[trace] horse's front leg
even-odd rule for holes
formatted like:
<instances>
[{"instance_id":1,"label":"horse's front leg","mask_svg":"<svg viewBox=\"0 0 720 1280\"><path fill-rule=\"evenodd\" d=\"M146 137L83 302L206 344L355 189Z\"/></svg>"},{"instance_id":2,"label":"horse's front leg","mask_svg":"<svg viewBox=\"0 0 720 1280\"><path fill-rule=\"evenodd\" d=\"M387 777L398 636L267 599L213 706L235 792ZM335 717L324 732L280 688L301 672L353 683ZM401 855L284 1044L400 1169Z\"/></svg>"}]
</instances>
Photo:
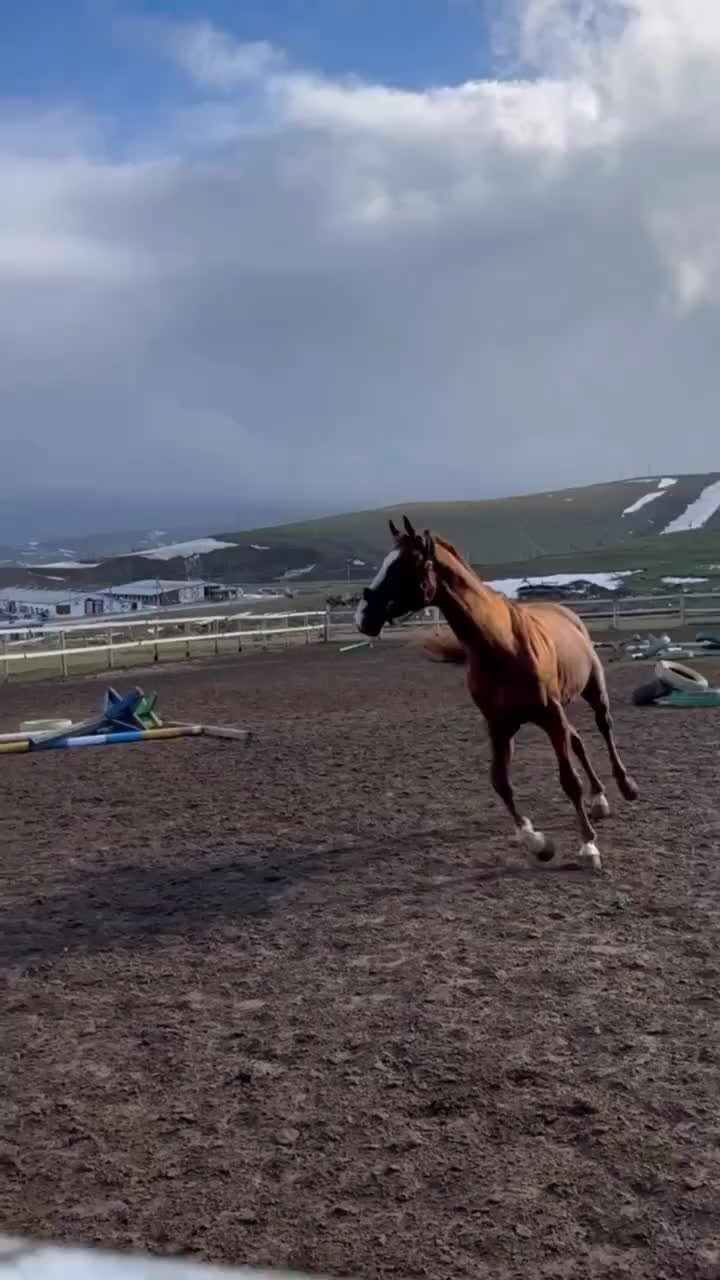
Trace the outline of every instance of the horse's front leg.
<instances>
[{"instance_id":1,"label":"horse's front leg","mask_svg":"<svg viewBox=\"0 0 720 1280\"><path fill-rule=\"evenodd\" d=\"M563 789L575 808L583 842L579 854L580 861L596 871L601 871L601 855L596 843L596 834L584 805L582 780L574 767L571 754L574 748L574 739L579 737L568 720L562 705L558 702L553 702L549 705L546 717L540 722L550 738L557 757L561 784Z\"/></svg>"},{"instance_id":2,"label":"horse's front leg","mask_svg":"<svg viewBox=\"0 0 720 1280\"><path fill-rule=\"evenodd\" d=\"M554 847L551 841L541 832L535 830L529 818L521 816L516 806L511 778L511 768L514 745L515 728L510 726L490 727L490 735L492 755L491 774L492 786L505 805L515 825L516 840L535 857L542 862L550 861L554 855Z\"/></svg>"}]
</instances>

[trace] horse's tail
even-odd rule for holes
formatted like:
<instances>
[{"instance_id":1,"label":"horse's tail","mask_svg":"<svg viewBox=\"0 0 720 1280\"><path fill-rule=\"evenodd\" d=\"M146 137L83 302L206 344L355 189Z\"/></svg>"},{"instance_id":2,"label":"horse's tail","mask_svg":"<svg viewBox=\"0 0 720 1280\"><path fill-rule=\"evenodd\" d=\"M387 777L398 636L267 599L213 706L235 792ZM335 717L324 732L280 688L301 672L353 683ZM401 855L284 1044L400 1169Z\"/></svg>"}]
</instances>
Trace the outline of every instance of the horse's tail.
<instances>
[{"instance_id":1,"label":"horse's tail","mask_svg":"<svg viewBox=\"0 0 720 1280\"><path fill-rule=\"evenodd\" d=\"M422 646L427 657L432 661L460 665L465 665L467 661L467 654L465 649L458 639L451 633L442 633L438 632L433 635L423 639Z\"/></svg>"}]
</instances>

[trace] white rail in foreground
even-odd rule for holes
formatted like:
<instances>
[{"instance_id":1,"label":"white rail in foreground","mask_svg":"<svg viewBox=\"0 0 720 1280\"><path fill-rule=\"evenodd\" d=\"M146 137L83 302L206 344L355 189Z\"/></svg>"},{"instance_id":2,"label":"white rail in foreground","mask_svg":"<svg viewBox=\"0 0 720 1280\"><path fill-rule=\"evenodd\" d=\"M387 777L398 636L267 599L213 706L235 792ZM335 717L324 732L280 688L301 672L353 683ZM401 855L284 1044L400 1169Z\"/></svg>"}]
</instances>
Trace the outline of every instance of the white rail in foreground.
<instances>
[{"instance_id":1,"label":"white rail in foreground","mask_svg":"<svg viewBox=\"0 0 720 1280\"><path fill-rule=\"evenodd\" d=\"M75 1247L43 1245L29 1241L0 1236L0 1273L9 1280L310 1280L296 1272L241 1267L215 1267L182 1260L167 1260L137 1255L113 1253Z\"/></svg>"}]
</instances>

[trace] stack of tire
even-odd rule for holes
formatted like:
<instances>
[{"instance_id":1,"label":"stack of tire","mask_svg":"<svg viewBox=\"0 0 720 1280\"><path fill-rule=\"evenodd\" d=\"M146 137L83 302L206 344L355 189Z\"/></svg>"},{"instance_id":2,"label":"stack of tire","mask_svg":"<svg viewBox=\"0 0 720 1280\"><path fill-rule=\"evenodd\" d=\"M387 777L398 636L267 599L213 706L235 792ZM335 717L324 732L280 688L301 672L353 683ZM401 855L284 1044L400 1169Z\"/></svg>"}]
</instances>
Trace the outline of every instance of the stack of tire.
<instances>
[{"instance_id":1,"label":"stack of tire","mask_svg":"<svg viewBox=\"0 0 720 1280\"><path fill-rule=\"evenodd\" d=\"M644 707L657 704L680 707L720 705L720 690L710 689L706 678L693 669L679 663L662 660L657 663L654 670L654 679L636 689L633 694L632 701L635 706Z\"/></svg>"}]
</instances>

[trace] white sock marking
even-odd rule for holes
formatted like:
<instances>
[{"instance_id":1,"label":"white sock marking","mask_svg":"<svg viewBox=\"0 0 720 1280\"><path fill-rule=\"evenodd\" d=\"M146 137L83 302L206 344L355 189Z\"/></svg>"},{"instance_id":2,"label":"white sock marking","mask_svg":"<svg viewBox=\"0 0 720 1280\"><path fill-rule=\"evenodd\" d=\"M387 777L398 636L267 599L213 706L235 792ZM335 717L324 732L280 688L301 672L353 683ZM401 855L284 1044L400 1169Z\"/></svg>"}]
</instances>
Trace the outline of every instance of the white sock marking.
<instances>
[{"instance_id":1,"label":"white sock marking","mask_svg":"<svg viewBox=\"0 0 720 1280\"><path fill-rule=\"evenodd\" d=\"M596 818L604 818L610 816L610 805L605 793L599 793L592 798L591 807L592 816Z\"/></svg>"},{"instance_id":2,"label":"white sock marking","mask_svg":"<svg viewBox=\"0 0 720 1280\"><path fill-rule=\"evenodd\" d=\"M521 827L516 830L516 841L521 844L531 853L536 855L545 850L546 846L546 838L542 833L535 830L532 823L529 819L525 818Z\"/></svg>"},{"instance_id":3,"label":"white sock marking","mask_svg":"<svg viewBox=\"0 0 720 1280\"><path fill-rule=\"evenodd\" d=\"M582 845L578 856L580 862L586 864L592 870L598 872L602 869L602 861L599 849L594 842L589 842Z\"/></svg>"}]
</instances>

